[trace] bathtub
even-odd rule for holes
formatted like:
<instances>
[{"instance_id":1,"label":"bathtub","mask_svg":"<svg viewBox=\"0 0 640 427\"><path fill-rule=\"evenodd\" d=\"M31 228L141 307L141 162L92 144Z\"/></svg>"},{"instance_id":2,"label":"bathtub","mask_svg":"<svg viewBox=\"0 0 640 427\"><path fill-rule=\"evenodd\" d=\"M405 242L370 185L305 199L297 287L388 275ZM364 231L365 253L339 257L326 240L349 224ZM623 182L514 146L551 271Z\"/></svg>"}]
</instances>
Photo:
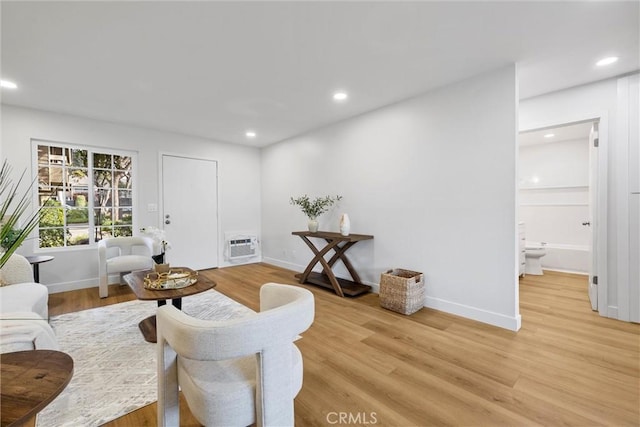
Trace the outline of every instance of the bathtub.
<instances>
[{"instance_id":1,"label":"bathtub","mask_svg":"<svg viewBox=\"0 0 640 427\"><path fill-rule=\"evenodd\" d=\"M540 259L543 269L565 272L583 274L589 274L590 256L589 246L585 245L573 245L547 242L545 246L546 250L546 255ZM533 242L527 241L527 245L537 246L541 246L543 242Z\"/></svg>"}]
</instances>

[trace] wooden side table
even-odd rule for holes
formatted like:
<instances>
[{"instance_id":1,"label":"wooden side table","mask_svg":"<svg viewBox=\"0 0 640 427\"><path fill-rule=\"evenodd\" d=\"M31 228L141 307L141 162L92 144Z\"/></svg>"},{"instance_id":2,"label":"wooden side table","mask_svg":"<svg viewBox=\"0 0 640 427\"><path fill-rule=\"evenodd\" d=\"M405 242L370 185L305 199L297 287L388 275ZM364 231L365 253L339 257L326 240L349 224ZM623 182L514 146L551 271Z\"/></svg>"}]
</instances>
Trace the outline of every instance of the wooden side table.
<instances>
[{"instance_id":1,"label":"wooden side table","mask_svg":"<svg viewBox=\"0 0 640 427\"><path fill-rule=\"evenodd\" d=\"M35 283L39 283L39 264L51 261L55 258L53 256L43 255L35 255L33 256L27 256L25 257L33 267L34 279Z\"/></svg>"},{"instance_id":2,"label":"wooden side table","mask_svg":"<svg viewBox=\"0 0 640 427\"><path fill-rule=\"evenodd\" d=\"M51 350L32 350L0 354L0 392L1 406L0 410L1 426L18 426L35 425L35 415L63 391L73 376L73 359L65 353Z\"/></svg>"},{"instance_id":3,"label":"wooden side table","mask_svg":"<svg viewBox=\"0 0 640 427\"><path fill-rule=\"evenodd\" d=\"M351 234L345 237L339 233L320 231L314 233L307 231L299 231L291 233L302 238L315 255L308 265L304 272L295 276L302 283L309 283L324 287L333 290L341 297L348 296L356 296L370 291L371 287L362 283L361 279L344 253L359 241L374 239L372 235ZM331 268L338 260L342 261L347 269L353 280L352 281L336 277ZM326 245L321 249L309 240L312 236L326 241ZM322 263L324 274L311 271L317 263ZM324 256L331 251L335 252L329 261L325 260Z\"/></svg>"}]
</instances>

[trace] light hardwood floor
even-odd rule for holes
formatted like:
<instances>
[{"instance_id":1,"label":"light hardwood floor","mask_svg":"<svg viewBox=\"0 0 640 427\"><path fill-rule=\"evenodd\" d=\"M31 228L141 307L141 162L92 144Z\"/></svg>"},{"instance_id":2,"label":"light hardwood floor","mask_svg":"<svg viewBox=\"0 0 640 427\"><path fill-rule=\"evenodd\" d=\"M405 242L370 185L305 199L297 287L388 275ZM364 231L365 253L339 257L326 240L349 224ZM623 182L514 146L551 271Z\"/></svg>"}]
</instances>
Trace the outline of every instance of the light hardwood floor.
<instances>
[{"instance_id":1,"label":"light hardwood floor","mask_svg":"<svg viewBox=\"0 0 640 427\"><path fill-rule=\"evenodd\" d=\"M516 333L425 308L409 317L380 308L377 294L370 294L353 299L340 298L326 290L306 285L316 297L316 321L297 343L304 357L304 385L295 402L296 425L302 426L358 425L415 426L576 425L640 426L640 325L603 318L591 311L587 295L587 282L584 276L548 272L543 276L528 276L520 280L520 307L523 328ZM258 308L260 285L267 282L297 284L294 272L265 264L255 264L201 272L218 283L217 290L254 310ZM96 288L50 295L50 315L115 303L135 298L125 286L111 286L109 298L100 300ZM153 404L111 422L108 426L154 426L157 421ZM199 426L183 403L182 426Z\"/></svg>"}]
</instances>

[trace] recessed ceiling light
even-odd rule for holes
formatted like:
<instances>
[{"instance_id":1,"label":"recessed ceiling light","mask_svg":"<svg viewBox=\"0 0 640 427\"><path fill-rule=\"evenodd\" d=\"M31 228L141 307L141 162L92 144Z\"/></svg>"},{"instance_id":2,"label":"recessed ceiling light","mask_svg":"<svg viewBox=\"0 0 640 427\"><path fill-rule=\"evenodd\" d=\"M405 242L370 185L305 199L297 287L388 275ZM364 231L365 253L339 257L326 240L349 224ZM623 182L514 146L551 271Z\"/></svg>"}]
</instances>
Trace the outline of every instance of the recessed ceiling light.
<instances>
[{"instance_id":1,"label":"recessed ceiling light","mask_svg":"<svg viewBox=\"0 0 640 427\"><path fill-rule=\"evenodd\" d=\"M256 132L252 131L248 131L245 133L246 137L251 138L255 138L257 136Z\"/></svg>"},{"instance_id":2,"label":"recessed ceiling light","mask_svg":"<svg viewBox=\"0 0 640 427\"><path fill-rule=\"evenodd\" d=\"M343 101L347 99L348 98L348 94L345 92L339 91L341 92L335 92L333 95L333 99L336 101Z\"/></svg>"},{"instance_id":3,"label":"recessed ceiling light","mask_svg":"<svg viewBox=\"0 0 640 427\"><path fill-rule=\"evenodd\" d=\"M551 138L555 136L555 134L551 133L547 134L546 135L545 133L544 138Z\"/></svg>"},{"instance_id":4,"label":"recessed ceiling light","mask_svg":"<svg viewBox=\"0 0 640 427\"><path fill-rule=\"evenodd\" d=\"M13 82L5 80L0 80L0 87L4 88L13 89L17 89L17 84Z\"/></svg>"},{"instance_id":5,"label":"recessed ceiling light","mask_svg":"<svg viewBox=\"0 0 640 427\"><path fill-rule=\"evenodd\" d=\"M605 66L610 65L618 61L619 58L615 56L610 56L612 57L607 57L600 60L595 64L598 66Z\"/></svg>"}]
</instances>

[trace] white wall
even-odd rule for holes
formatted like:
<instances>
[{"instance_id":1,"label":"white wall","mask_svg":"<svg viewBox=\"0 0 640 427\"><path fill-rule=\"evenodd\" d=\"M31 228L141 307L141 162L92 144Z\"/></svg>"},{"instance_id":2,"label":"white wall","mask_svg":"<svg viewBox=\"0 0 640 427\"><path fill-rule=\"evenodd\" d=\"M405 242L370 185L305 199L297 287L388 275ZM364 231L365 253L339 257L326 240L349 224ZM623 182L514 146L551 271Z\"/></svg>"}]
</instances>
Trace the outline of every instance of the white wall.
<instances>
[{"instance_id":1,"label":"white wall","mask_svg":"<svg viewBox=\"0 0 640 427\"><path fill-rule=\"evenodd\" d=\"M223 254L223 235L226 230L246 230L260 233L260 154L258 149L216 142L199 138L53 113L2 105L2 153L12 165L16 173L26 169L31 173L31 138L67 143L134 150L138 152L138 197L136 201L138 208L137 227L159 224L159 212L147 212L146 208L149 203L159 204L159 152L166 152L218 160L220 248L218 254ZM55 291L98 286L97 250L93 248L43 250L38 253L55 255L55 260L41 265L41 280L50 287L50 291ZM34 253L35 241L33 245L26 242L19 251L24 254ZM220 257L220 266L226 265ZM194 195L193 200L197 202L198 196Z\"/></svg>"},{"instance_id":2,"label":"white wall","mask_svg":"<svg viewBox=\"0 0 640 427\"><path fill-rule=\"evenodd\" d=\"M618 79L612 79L549 94L521 101L519 111L519 130L526 130L583 120L589 118L603 117L605 127L601 121L601 142L605 138L606 144L599 154L607 160L606 214L607 254L603 267L599 273L599 283L606 282L606 293L599 293L600 315L628 320L625 316L619 316L620 297L629 295L630 285L634 290L639 284L630 281L630 247L629 236L630 230L637 230L639 219L637 215L631 215L630 204L634 206L629 194L633 175L630 171L638 170L639 164L638 156L629 156L629 153L638 153L638 134L629 123L638 125L638 118L633 116L630 111L637 112L638 95L637 75ZM632 264L638 260L631 260Z\"/></svg>"},{"instance_id":3,"label":"white wall","mask_svg":"<svg viewBox=\"0 0 640 427\"><path fill-rule=\"evenodd\" d=\"M583 139L519 146L519 220L526 223L526 239L528 243L537 245L544 241L547 245L547 255L541 259L543 268L548 269L588 274L589 258L590 229L581 225L590 218L589 203L589 141L587 134Z\"/></svg>"},{"instance_id":4,"label":"white wall","mask_svg":"<svg viewBox=\"0 0 640 427\"><path fill-rule=\"evenodd\" d=\"M292 231L306 229L306 218L296 207L289 205L289 198L307 193L313 196L341 194L344 198L338 208L320 218L322 230L338 231L339 213L349 213L353 233L375 235L373 240L358 243L347 253L363 280L375 286L386 269L398 267L424 272L427 285L427 306L515 330L520 326L517 291L516 246L516 79L514 66L509 66L343 122L262 149L262 173L263 253L265 261L302 271L311 257L311 252ZM340 277L349 277L345 270L338 270Z\"/></svg>"}]
</instances>

